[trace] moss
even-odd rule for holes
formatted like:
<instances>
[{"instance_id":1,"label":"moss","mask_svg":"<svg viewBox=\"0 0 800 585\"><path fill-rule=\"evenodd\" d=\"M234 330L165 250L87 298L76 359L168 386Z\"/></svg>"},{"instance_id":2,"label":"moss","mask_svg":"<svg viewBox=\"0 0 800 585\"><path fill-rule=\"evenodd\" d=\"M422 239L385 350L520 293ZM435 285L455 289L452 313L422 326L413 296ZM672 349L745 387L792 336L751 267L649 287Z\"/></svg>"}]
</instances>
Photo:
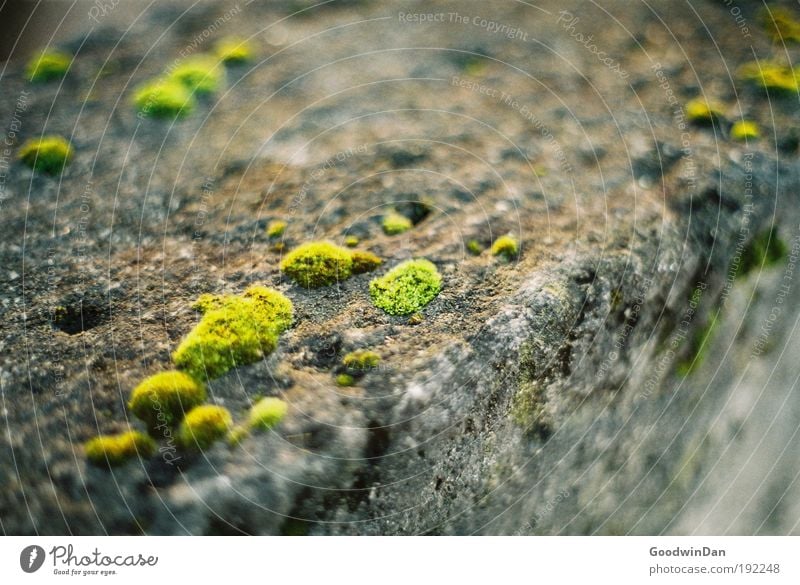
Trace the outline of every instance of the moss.
<instances>
[{"instance_id":1,"label":"moss","mask_svg":"<svg viewBox=\"0 0 800 585\"><path fill-rule=\"evenodd\" d=\"M109 465L113 466L122 464L135 457L149 457L156 451L156 444L151 438L140 432L134 430L114 435L103 435L95 437L86 442L84 448L88 460L95 465Z\"/></svg>"},{"instance_id":2,"label":"moss","mask_svg":"<svg viewBox=\"0 0 800 585\"><path fill-rule=\"evenodd\" d=\"M242 296L230 295L219 297L209 296L197 300L205 311L201 320L183 340L173 354L173 363L199 379L218 377L235 367L252 363L273 351L277 345L278 336L292 324L292 302L278 291L262 286L251 286Z\"/></svg>"},{"instance_id":3,"label":"moss","mask_svg":"<svg viewBox=\"0 0 800 585\"><path fill-rule=\"evenodd\" d=\"M351 375L346 373L342 373L336 376L336 382L338 386L345 387L349 387L355 385L355 378Z\"/></svg>"},{"instance_id":4,"label":"moss","mask_svg":"<svg viewBox=\"0 0 800 585\"><path fill-rule=\"evenodd\" d=\"M214 405L202 405L196 407L187 413L180 427L176 437L178 445L185 449L197 448L201 450L208 449L213 443L227 435L232 426L232 416L226 408Z\"/></svg>"},{"instance_id":5,"label":"moss","mask_svg":"<svg viewBox=\"0 0 800 585\"><path fill-rule=\"evenodd\" d=\"M221 307L224 302L224 296L212 294L213 293L203 293L198 298L191 306L194 309L202 313Z\"/></svg>"},{"instance_id":6,"label":"moss","mask_svg":"<svg viewBox=\"0 0 800 585\"><path fill-rule=\"evenodd\" d=\"M40 53L29 62L27 66L26 73L29 80L35 82L44 82L63 78L67 73L71 64L72 56L63 52L52 50L48 50Z\"/></svg>"},{"instance_id":7,"label":"moss","mask_svg":"<svg viewBox=\"0 0 800 585\"><path fill-rule=\"evenodd\" d=\"M473 239L467 242L466 247L469 253L476 256L480 255L483 251L483 248L477 240Z\"/></svg>"},{"instance_id":8,"label":"moss","mask_svg":"<svg viewBox=\"0 0 800 585\"><path fill-rule=\"evenodd\" d=\"M301 286L308 288L314 288L331 285L339 281L343 281L351 276L353 263L350 251L329 242L321 241L305 243L287 254L280 264L280 269Z\"/></svg>"},{"instance_id":9,"label":"moss","mask_svg":"<svg viewBox=\"0 0 800 585\"><path fill-rule=\"evenodd\" d=\"M360 241L360 239L356 236L352 235L345 237L345 245L348 247L352 248L358 245Z\"/></svg>"},{"instance_id":10,"label":"moss","mask_svg":"<svg viewBox=\"0 0 800 585\"><path fill-rule=\"evenodd\" d=\"M519 253L519 245L517 240L513 235L509 234L500 237L492 244L491 252L493 256L499 256L508 261L515 259Z\"/></svg>"},{"instance_id":11,"label":"moss","mask_svg":"<svg viewBox=\"0 0 800 585\"><path fill-rule=\"evenodd\" d=\"M216 58L204 55L190 57L179 63L169 75L169 79L183 84L187 89L199 95L211 94L219 90L223 84L224 72Z\"/></svg>"},{"instance_id":12,"label":"moss","mask_svg":"<svg viewBox=\"0 0 800 585\"><path fill-rule=\"evenodd\" d=\"M744 81L776 94L797 94L799 87L797 70L777 62L765 60L749 62L740 67L738 71L739 78Z\"/></svg>"},{"instance_id":13,"label":"moss","mask_svg":"<svg viewBox=\"0 0 800 585\"><path fill-rule=\"evenodd\" d=\"M273 428L281 422L288 412L288 404L284 401L274 397L265 397L254 404L251 408L247 420L249 428L253 430L268 430Z\"/></svg>"},{"instance_id":14,"label":"moss","mask_svg":"<svg viewBox=\"0 0 800 585\"><path fill-rule=\"evenodd\" d=\"M421 312L417 312L410 315L408 319L408 324L413 325L418 325L424 322L424 316Z\"/></svg>"},{"instance_id":15,"label":"moss","mask_svg":"<svg viewBox=\"0 0 800 585\"><path fill-rule=\"evenodd\" d=\"M759 138L760 134L758 125L751 121L741 120L734 123L731 128L730 134L732 139L739 141L744 141Z\"/></svg>"},{"instance_id":16,"label":"moss","mask_svg":"<svg viewBox=\"0 0 800 585\"><path fill-rule=\"evenodd\" d=\"M269 238L273 239L281 237L285 232L287 225L286 221L278 220L270 221L266 229L266 233Z\"/></svg>"},{"instance_id":17,"label":"moss","mask_svg":"<svg viewBox=\"0 0 800 585\"><path fill-rule=\"evenodd\" d=\"M800 20L795 18L794 14L790 9L783 7L765 7L760 13L759 18L763 25L766 32L774 41L781 42L800 42Z\"/></svg>"},{"instance_id":18,"label":"moss","mask_svg":"<svg viewBox=\"0 0 800 585\"><path fill-rule=\"evenodd\" d=\"M534 347L536 342L528 341L521 346L519 354L519 373L517 383L517 390L511 401L509 414L513 422L519 426L527 434L546 440L551 434L553 425L552 416L548 410L545 389L536 377L539 366L536 362Z\"/></svg>"},{"instance_id":19,"label":"moss","mask_svg":"<svg viewBox=\"0 0 800 585\"><path fill-rule=\"evenodd\" d=\"M383 231L388 235L395 235L403 233L409 230L413 225L412 221L405 216L395 211L391 211L384 216L382 223Z\"/></svg>"},{"instance_id":20,"label":"moss","mask_svg":"<svg viewBox=\"0 0 800 585\"><path fill-rule=\"evenodd\" d=\"M215 55L223 62L227 64L241 64L251 60L253 55L252 45L247 41L236 37L226 37L221 39L215 44L214 49Z\"/></svg>"},{"instance_id":21,"label":"moss","mask_svg":"<svg viewBox=\"0 0 800 585\"><path fill-rule=\"evenodd\" d=\"M697 98L686 102L685 109L687 119L692 122L699 125L712 123L715 120L725 118L721 107L702 98Z\"/></svg>"},{"instance_id":22,"label":"moss","mask_svg":"<svg viewBox=\"0 0 800 585\"><path fill-rule=\"evenodd\" d=\"M717 331L720 319L715 314L704 326L697 329L691 337L690 355L686 358L677 364L676 369L679 375L688 376L699 366L704 362L708 354L711 343Z\"/></svg>"},{"instance_id":23,"label":"moss","mask_svg":"<svg viewBox=\"0 0 800 585\"><path fill-rule=\"evenodd\" d=\"M789 252L786 243L779 236L774 225L772 228L765 230L758 234L742 252L741 259L736 271L737 277L748 273L754 269L760 269L768 267L783 261Z\"/></svg>"},{"instance_id":24,"label":"moss","mask_svg":"<svg viewBox=\"0 0 800 585\"><path fill-rule=\"evenodd\" d=\"M406 315L419 311L434 299L440 292L442 279L435 265L426 259L418 259L403 262L383 276L370 281L370 295L375 306L393 315Z\"/></svg>"},{"instance_id":25,"label":"moss","mask_svg":"<svg viewBox=\"0 0 800 585\"><path fill-rule=\"evenodd\" d=\"M373 271L379 267L382 263L382 260L377 256L369 252L356 250L351 253L352 265L352 274L360 274Z\"/></svg>"},{"instance_id":26,"label":"moss","mask_svg":"<svg viewBox=\"0 0 800 585\"><path fill-rule=\"evenodd\" d=\"M135 91L133 100L137 108L142 115L160 118L172 118L188 115L196 106L195 98L185 85L176 81L167 79L155 79L140 85Z\"/></svg>"},{"instance_id":27,"label":"moss","mask_svg":"<svg viewBox=\"0 0 800 585\"><path fill-rule=\"evenodd\" d=\"M378 366L381 360L380 355L373 351L369 350L356 350L345 355L342 360L342 364L348 373L352 375L363 375L365 372Z\"/></svg>"},{"instance_id":28,"label":"moss","mask_svg":"<svg viewBox=\"0 0 800 585\"><path fill-rule=\"evenodd\" d=\"M132 413L145 422L151 433L156 434L164 434L164 430L174 426L181 421L185 413L206 400L205 386L183 372L169 371L156 374L141 382L132 392L128 405Z\"/></svg>"},{"instance_id":29,"label":"moss","mask_svg":"<svg viewBox=\"0 0 800 585\"><path fill-rule=\"evenodd\" d=\"M46 136L41 138L29 140L23 144L18 155L22 162L35 170L49 174L56 174L62 171L73 156L73 151L68 141L60 136Z\"/></svg>"}]
</instances>

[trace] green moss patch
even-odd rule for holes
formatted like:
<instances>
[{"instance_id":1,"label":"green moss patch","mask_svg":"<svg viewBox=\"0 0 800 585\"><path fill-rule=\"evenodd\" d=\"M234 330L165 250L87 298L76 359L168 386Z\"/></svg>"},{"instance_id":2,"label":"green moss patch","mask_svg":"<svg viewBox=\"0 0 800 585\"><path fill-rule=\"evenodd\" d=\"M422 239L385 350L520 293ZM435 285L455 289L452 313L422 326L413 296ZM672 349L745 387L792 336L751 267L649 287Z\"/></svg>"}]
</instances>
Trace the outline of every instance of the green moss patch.
<instances>
[{"instance_id":1,"label":"green moss patch","mask_svg":"<svg viewBox=\"0 0 800 585\"><path fill-rule=\"evenodd\" d=\"M102 435L89 440L85 443L84 448L87 459L93 464L102 466L106 465L114 466L123 464L135 457L149 457L156 451L156 444L149 436L137 431L131 431L114 435Z\"/></svg>"},{"instance_id":2,"label":"green moss patch","mask_svg":"<svg viewBox=\"0 0 800 585\"><path fill-rule=\"evenodd\" d=\"M135 91L133 100L141 115L159 118L172 118L185 116L191 113L197 105L192 93L184 84L177 81L166 79L156 79L140 85Z\"/></svg>"},{"instance_id":3,"label":"green moss patch","mask_svg":"<svg viewBox=\"0 0 800 585\"><path fill-rule=\"evenodd\" d=\"M206 391L204 385L185 373L176 371L169 371L156 374L146 379L137 386L131 394L128 406L133 414L144 421L151 433L158 435L164 435L166 430L176 425L183 419L185 413L206 400Z\"/></svg>"},{"instance_id":4,"label":"green moss patch","mask_svg":"<svg viewBox=\"0 0 800 585\"><path fill-rule=\"evenodd\" d=\"M417 312L433 300L440 293L442 279L435 265L429 261L424 259L404 261L385 275L370 281L370 295L375 306L392 315L405 315Z\"/></svg>"},{"instance_id":5,"label":"green moss patch","mask_svg":"<svg viewBox=\"0 0 800 585\"><path fill-rule=\"evenodd\" d=\"M321 241L305 243L293 250L285 256L280 265L281 270L299 285L308 288L315 288L329 285L345 280L351 276L353 263L351 252L330 242Z\"/></svg>"},{"instance_id":6,"label":"green moss patch","mask_svg":"<svg viewBox=\"0 0 800 585\"><path fill-rule=\"evenodd\" d=\"M512 235L508 234L500 237L492 244L491 252L493 256L498 256L508 261L515 259L519 253L519 245L517 239Z\"/></svg>"},{"instance_id":7,"label":"green moss patch","mask_svg":"<svg viewBox=\"0 0 800 585\"><path fill-rule=\"evenodd\" d=\"M56 174L62 171L71 159L73 155L72 148L67 140L59 136L47 136L39 139L30 140L23 144L19 152L19 157L23 163L37 171L49 174Z\"/></svg>"},{"instance_id":8,"label":"green moss patch","mask_svg":"<svg viewBox=\"0 0 800 585\"><path fill-rule=\"evenodd\" d=\"M67 74L72 60L72 56L63 52L53 50L49 50L40 53L29 62L27 66L26 73L29 80L35 82L44 82L63 78Z\"/></svg>"},{"instance_id":9,"label":"green moss patch","mask_svg":"<svg viewBox=\"0 0 800 585\"><path fill-rule=\"evenodd\" d=\"M278 291L261 286L252 286L241 296L232 295L218 296L210 295L201 297L194 306L204 312L202 319L183 340L173 354L173 362L179 367L199 379L218 377L235 367L252 363L271 353L277 345L279 335L291 325L293 309L291 301Z\"/></svg>"},{"instance_id":10,"label":"green moss patch","mask_svg":"<svg viewBox=\"0 0 800 585\"><path fill-rule=\"evenodd\" d=\"M253 55L253 50L251 45L248 41L235 37L226 37L216 42L214 48L214 53L224 63L231 65L241 64L251 60Z\"/></svg>"},{"instance_id":11,"label":"green moss patch","mask_svg":"<svg viewBox=\"0 0 800 585\"><path fill-rule=\"evenodd\" d=\"M413 222L407 217L395 211L391 211L384 216L382 223L383 231L388 235L396 235L404 233L413 227Z\"/></svg>"},{"instance_id":12,"label":"green moss patch","mask_svg":"<svg viewBox=\"0 0 800 585\"><path fill-rule=\"evenodd\" d=\"M204 95L216 92L222 87L224 80L224 71L216 58L204 55L190 57L179 63L169 75L169 79L182 84L189 90L199 95Z\"/></svg>"},{"instance_id":13,"label":"green moss patch","mask_svg":"<svg viewBox=\"0 0 800 585\"><path fill-rule=\"evenodd\" d=\"M232 417L229 411L223 407L214 405L200 405L187 413L176 435L177 442L183 449L192 449L196 448L202 450L208 449L215 442L228 434L232 426Z\"/></svg>"}]
</instances>

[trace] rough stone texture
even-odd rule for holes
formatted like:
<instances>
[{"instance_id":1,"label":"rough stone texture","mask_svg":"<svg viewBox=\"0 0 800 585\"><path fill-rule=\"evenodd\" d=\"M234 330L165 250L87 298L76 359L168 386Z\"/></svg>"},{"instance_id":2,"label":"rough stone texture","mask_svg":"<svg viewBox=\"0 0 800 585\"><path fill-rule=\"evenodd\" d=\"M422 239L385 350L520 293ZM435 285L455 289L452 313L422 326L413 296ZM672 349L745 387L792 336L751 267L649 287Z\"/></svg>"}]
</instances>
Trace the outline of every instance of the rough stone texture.
<instances>
[{"instance_id":1,"label":"rough stone texture","mask_svg":"<svg viewBox=\"0 0 800 585\"><path fill-rule=\"evenodd\" d=\"M64 44L78 56L64 84L28 85L20 58L9 61L0 78L0 121L15 144L44 132L69 136L77 155L62 177L38 176L13 160L3 183L0 248L0 382L4 431L0 436L0 527L5 533L302 534L456 534L799 533L800 517L797 369L792 350L798 343L794 253L775 265L733 278L729 270L754 236L773 225L792 251L799 248L796 98L774 100L734 80L740 63L779 52L759 27L753 6L741 6L753 35L745 39L724 3L700 2L678 13L670 3L603 2L603 8L575 3L384 3L342 1L286 18L312 3L204 4L184 14L180 3L128 18L131 29L102 27ZM126 397L139 380L169 366L169 354L198 318L189 305L202 292L240 292L253 282L277 287L295 302L296 323L265 362L236 369L211 384L212 401L227 406L239 420L255 396L280 395L292 404L286 421L273 431L168 464L171 454L108 471L87 465L80 445L93 435L127 427ZM410 257L427 257L444 274L444 291L417 318L389 317L368 302L369 273L328 288L304 291L279 275L280 254L263 232L272 219L287 220L286 247L319 237L341 242L352 233L389 268ZM260 62L228 71L228 87L178 123L138 119L129 101L134 85L161 72L199 39L233 33L253 37ZM762 124L764 139L746 146L727 139L728 121L706 128L682 125L681 104L700 94L719 100L731 121L741 114ZM333 373L343 354L356 348L372 348L383 356L381 365L352 388L336 387ZM433 210L408 233L390 238L381 231L382 214L424 200ZM467 240L488 244L509 230L519 236L523 253L511 264L465 251ZM608 69L576 36L589 36L627 75ZM399 13L443 13L448 22L400 23ZM526 37L509 39L474 16L520 28ZM715 315L718 323L703 353L693 341Z\"/></svg>"}]
</instances>

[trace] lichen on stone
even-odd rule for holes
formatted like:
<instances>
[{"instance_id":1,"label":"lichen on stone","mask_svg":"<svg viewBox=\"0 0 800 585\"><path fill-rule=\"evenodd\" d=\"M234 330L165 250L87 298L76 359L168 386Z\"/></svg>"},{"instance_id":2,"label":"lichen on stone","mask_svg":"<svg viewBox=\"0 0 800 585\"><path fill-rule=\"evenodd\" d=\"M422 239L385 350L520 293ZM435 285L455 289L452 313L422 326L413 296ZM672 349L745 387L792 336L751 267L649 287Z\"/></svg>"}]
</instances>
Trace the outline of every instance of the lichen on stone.
<instances>
[{"instance_id":1,"label":"lichen on stone","mask_svg":"<svg viewBox=\"0 0 800 585\"><path fill-rule=\"evenodd\" d=\"M163 435L167 429L172 428L183 419L185 413L204 402L206 398L206 391L204 385L184 372L174 371L168 371L153 375L141 382L132 392L129 401L128 406L132 413L144 422L152 434Z\"/></svg>"},{"instance_id":2,"label":"lichen on stone","mask_svg":"<svg viewBox=\"0 0 800 585\"><path fill-rule=\"evenodd\" d=\"M370 295L375 306L392 315L405 315L417 312L433 300L439 293L441 289L442 279L435 265L430 261L422 259L404 261L385 275L372 280L370 284Z\"/></svg>"},{"instance_id":3,"label":"lichen on stone","mask_svg":"<svg viewBox=\"0 0 800 585\"><path fill-rule=\"evenodd\" d=\"M87 458L92 464L114 466L123 464L135 457L149 457L156 451L156 444L150 437L138 431L132 430L127 432L113 435L101 435L93 438L85 443L84 449Z\"/></svg>"},{"instance_id":4,"label":"lichen on stone","mask_svg":"<svg viewBox=\"0 0 800 585\"><path fill-rule=\"evenodd\" d=\"M180 426L176 438L178 445L184 449L195 449L206 450L215 442L228 434L233 424L231 413L225 408L215 405L200 405L188 412Z\"/></svg>"},{"instance_id":5,"label":"lichen on stone","mask_svg":"<svg viewBox=\"0 0 800 585\"><path fill-rule=\"evenodd\" d=\"M53 175L61 172L72 158L73 154L72 148L67 140L59 136L46 136L41 138L30 140L23 144L19 152L19 157L23 163L37 171Z\"/></svg>"},{"instance_id":6,"label":"lichen on stone","mask_svg":"<svg viewBox=\"0 0 800 585\"><path fill-rule=\"evenodd\" d=\"M240 296L234 295L201 297L195 304L205 311L201 320L183 340L173 354L173 362L179 367L199 379L218 377L235 367L252 363L271 353L277 345L279 335L291 325L293 317L292 302L276 290L261 286L251 286Z\"/></svg>"}]
</instances>

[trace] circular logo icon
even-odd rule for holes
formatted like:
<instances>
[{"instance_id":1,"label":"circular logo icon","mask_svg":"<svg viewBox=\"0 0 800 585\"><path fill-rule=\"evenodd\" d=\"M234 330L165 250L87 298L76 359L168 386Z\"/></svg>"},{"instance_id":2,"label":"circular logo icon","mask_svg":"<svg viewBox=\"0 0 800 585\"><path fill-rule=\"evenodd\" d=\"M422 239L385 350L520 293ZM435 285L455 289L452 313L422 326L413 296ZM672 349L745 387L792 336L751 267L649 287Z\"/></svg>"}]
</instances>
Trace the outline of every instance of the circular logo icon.
<instances>
[{"instance_id":1,"label":"circular logo icon","mask_svg":"<svg viewBox=\"0 0 800 585\"><path fill-rule=\"evenodd\" d=\"M20 565L22 570L27 573L33 573L40 569L45 560L45 552L43 548L37 545L30 545L23 549L20 555Z\"/></svg>"}]
</instances>

